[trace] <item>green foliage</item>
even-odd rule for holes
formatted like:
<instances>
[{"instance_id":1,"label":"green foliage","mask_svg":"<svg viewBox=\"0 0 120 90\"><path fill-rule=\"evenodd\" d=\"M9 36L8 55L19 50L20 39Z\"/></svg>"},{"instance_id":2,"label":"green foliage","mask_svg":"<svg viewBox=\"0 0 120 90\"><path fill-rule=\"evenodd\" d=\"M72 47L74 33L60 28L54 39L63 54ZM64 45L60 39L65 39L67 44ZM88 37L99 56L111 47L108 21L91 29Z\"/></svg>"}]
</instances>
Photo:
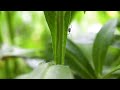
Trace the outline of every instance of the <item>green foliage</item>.
<instances>
[{"instance_id":1,"label":"green foliage","mask_svg":"<svg viewBox=\"0 0 120 90\"><path fill-rule=\"evenodd\" d=\"M26 11L0 11L0 27L1 25L0 32L0 78L32 79L84 79L97 79L104 78L102 79L110 78L114 78L119 79L120 77L120 34L119 30L120 25L119 18L119 11L112 12L114 11L97 11L93 12L89 11L81 11L83 12L77 11L38 11L30 11L32 12ZM102 27L99 32L95 31L98 34L91 34L91 36L85 36L84 33L87 33L87 29L91 29L91 25L93 25L94 23L97 27L96 31L101 25ZM34 63L31 61L41 62L42 58L42 63L35 67L33 67ZM82 40L81 35L85 38L84 43L80 41ZM78 37L75 41L72 35L77 35L75 36ZM119 19L112 19L114 17ZM73 39L66 39L70 37ZM77 34L75 34L77 30ZM109 19L112 20L108 21Z\"/></svg>"},{"instance_id":2,"label":"green foliage","mask_svg":"<svg viewBox=\"0 0 120 90\"><path fill-rule=\"evenodd\" d=\"M86 57L82 51L77 45L72 42L73 41L68 40L67 42L67 46L66 50L67 48L66 57L66 61L65 59L66 64L70 66L71 68L71 70L72 68L74 72L78 74L83 78L95 78L95 74L92 66L91 66L89 61Z\"/></svg>"},{"instance_id":3,"label":"green foliage","mask_svg":"<svg viewBox=\"0 0 120 90\"><path fill-rule=\"evenodd\" d=\"M76 75L80 78L107 78L111 76L111 78L112 78L115 71L119 70L119 60L116 60L117 65L111 66L109 66L113 64L111 63L115 63L115 59L116 59L119 57L119 49L115 47L116 44L114 43L118 41L118 37L116 40L116 35L114 35L114 32L117 25L117 19L112 19L103 26L96 36L94 40L93 47L91 47L91 49L94 49L90 53L90 48L89 46L88 50L87 49L88 45L84 46L84 47L81 45L79 46L74 43L70 40L67 40L66 52L65 59L65 64L69 66L73 72L75 76ZM108 60L110 64L106 64L105 62L107 61L108 63ZM87 50L89 53L87 55ZM93 60L91 60L92 58L90 57L93 57ZM108 71L107 68L104 67L108 67ZM86 49L86 52L84 50ZM110 58L110 59L108 58L109 56ZM48 49L47 51L49 51ZM107 70L107 72L105 71ZM82 48L84 49L81 49Z\"/></svg>"},{"instance_id":4,"label":"green foliage","mask_svg":"<svg viewBox=\"0 0 120 90\"><path fill-rule=\"evenodd\" d=\"M113 19L115 20L112 20L107 23L102 27L100 31L97 35L94 42L93 48L93 52L92 57L93 55L93 60L95 68L95 71L97 75L97 77L101 77L102 71L103 66L107 51L108 51L108 47L111 45L114 35L115 28L117 25L117 19Z\"/></svg>"}]
</instances>

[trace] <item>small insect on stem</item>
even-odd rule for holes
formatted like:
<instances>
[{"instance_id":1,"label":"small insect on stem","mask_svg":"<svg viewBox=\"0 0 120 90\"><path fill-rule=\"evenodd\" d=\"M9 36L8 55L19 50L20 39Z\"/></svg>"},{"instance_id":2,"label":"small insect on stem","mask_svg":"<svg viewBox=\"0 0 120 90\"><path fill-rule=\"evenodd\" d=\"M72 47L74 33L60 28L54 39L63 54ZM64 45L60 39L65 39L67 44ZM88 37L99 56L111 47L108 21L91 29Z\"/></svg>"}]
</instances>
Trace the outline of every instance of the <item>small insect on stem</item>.
<instances>
[{"instance_id":1,"label":"small insect on stem","mask_svg":"<svg viewBox=\"0 0 120 90\"><path fill-rule=\"evenodd\" d=\"M69 27L68 30L69 34L71 31L71 27Z\"/></svg>"}]
</instances>

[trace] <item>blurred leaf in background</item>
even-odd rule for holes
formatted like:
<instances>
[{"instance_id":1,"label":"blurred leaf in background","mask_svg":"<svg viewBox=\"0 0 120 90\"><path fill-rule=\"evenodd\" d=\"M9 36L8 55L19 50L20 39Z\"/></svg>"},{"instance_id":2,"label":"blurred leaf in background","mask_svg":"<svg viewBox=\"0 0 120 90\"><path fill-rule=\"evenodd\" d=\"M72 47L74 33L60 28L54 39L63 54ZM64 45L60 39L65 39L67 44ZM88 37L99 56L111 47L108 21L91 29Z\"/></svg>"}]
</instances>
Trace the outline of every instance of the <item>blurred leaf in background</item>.
<instances>
[{"instance_id":1,"label":"blurred leaf in background","mask_svg":"<svg viewBox=\"0 0 120 90\"><path fill-rule=\"evenodd\" d=\"M32 11L34 12L26 11L1 11L0 14L0 18L1 22L0 23L1 27L0 32L1 53L2 53L1 56L2 61L1 62L2 68L0 72L3 72L3 75L4 77L1 76L0 78L12 78L22 73L28 72L32 70L33 69L29 67L27 63L24 63L27 61L23 61L28 57L28 58L32 57L36 57L34 58L41 56L42 58L42 51L43 53L46 48L47 43L50 42L51 39L49 30L48 29L47 25L45 21L44 15L42 11L38 12ZM23 50L28 53L24 54L20 51ZM22 57L26 57L25 59ZM13 69L17 68L16 69L16 70ZM18 71L17 72L17 73L14 72ZM6 74L6 71L8 73ZM30 52L32 51L33 53ZM29 57L28 55L29 53ZM28 67L28 71L27 69Z\"/></svg>"}]
</instances>

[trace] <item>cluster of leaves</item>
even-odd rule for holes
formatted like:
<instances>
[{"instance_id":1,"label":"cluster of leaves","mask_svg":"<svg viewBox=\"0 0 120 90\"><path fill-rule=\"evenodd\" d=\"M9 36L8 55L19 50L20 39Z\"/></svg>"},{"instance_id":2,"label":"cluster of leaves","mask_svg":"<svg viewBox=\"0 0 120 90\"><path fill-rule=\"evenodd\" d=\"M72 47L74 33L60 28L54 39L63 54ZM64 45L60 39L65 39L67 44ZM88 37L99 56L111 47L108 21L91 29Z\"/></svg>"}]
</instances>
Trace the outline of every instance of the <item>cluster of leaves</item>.
<instances>
[{"instance_id":1,"label":"cluster of leaves","mask_svg":"<svg viewBox=\"0 0 120 90\"><path fill-rule=\"evenodd\" d=\"M71 73L66 74L66 72L71 70L75 78L84 78L88 79L103 78L117 78L119 77L118 73L120 72L117 73L118 76L115 76L117 71L120 69L119 59L118 58L119 57L118 52L113 56L113 57L119 60L114 61L118 63L116 65L112 66L113 60L110 60L112 61L110 65L106 65L105 61L106 62L110 61L109 59L108 61L109 56L114 48L115 50L119 51L119 47L117 50L116 47L113 47L117 44L115 44L116 40L118 41L118 39L115 39L116 35L114 33L116 28L118 24L118 20L117 19L113 19L106 23L101 29L98 33L95 38L94 43L90 44L91 48L87 48L92 50L90 51L89 49L89 56L90 54L92 58L87 58L87 56L84 52L80 47L82 47L82 45L79 46L74 43L70 40L67 40L67 46L66 44L67 34L67 30L70 23L71 19L72 12L63 12L65 11L59 12L52 12L48 11L50 12L45 12L45 16L49 27L50 27L52 39L52 44L50 48L48 48L47 52L52 52L54 53L50 55L55 57L54 58L55 64L64 64L62 65L61 66L61 70L65 72L60 73L62 71L57 70L57 65L52 65L55 66L54 71L48 73L49 69L46 71L46 69L44 70L47 74L45 75L44 73L45 78L54 78L58 77L54 74L56 71L59 72L59 74L58 78L66 78L72 79L71 75ZM37 72L35 73L36 70L33 71L33 72L24 76L20 77L21 78L30 78L39 75L43 75L43 74L39 74L39 72ZM65 70L66 65L70 67L70 70L69 68ZM37 78L41 78L41 76L37 76L39 77L34 77ZM65 44L66 46L66 53L65 50ZM66 25L66 19L67 20L67 23ZM65 54L65 58L64 60L64 56ZM44 68L40 71L42 72L42 71ZM47 64L45 63L46 64L41 64L43 65ZM53 49L53 50L51 49L52 47ZM64 75L64 77L61 76ZM84 48L86 48L85 46ZM44 59L46 59L45 57ZM50 73L50 77L49 75ZM65 17L66 16L68 17ZM47 58L47 55L46 56ZM51 76L52 74L52 77Z\"/></svg>"},{"instance_id":2,"label":"cluster of leaves","mask_svg":"<svg viewBox=\"0 0 120 90\"><path fill-rule=\"evenodd\" d=\"M45 49L45 44L50 37L48 30L48 29L44 23L46 23L44 19L44 14L40 12L33 12L9 11L0 11L0 47L1 47L0 50L0 78L13 78L19 75L30 72L33 69L27 64L26 60L28 59L32 60L32 59L37 57L38 58L42 57L41 51ZM28 14L32 17L30 21L28 22L24 21L23 16L23 14ZM42 29L42 31L40 27L44 27ZM35 36L40 36L38 37L33 37ZM43 24L40 23L42 22ZM37 19L36 17L37 15Z\"/></svg>"},{"instance_id":3,"label":"cluster of leaves","mask_svg":"<svg viewBox=\"0 0 120 90\"><path fill-rule=\"evenodd\" d=\"M41 49L44 51L34 50L29 50L23 51L19 54L13 53L13 52L6 55L1 55L2 59L7 56L7 59L8 59L8 56L13 59L12 60L5 60L6 68L6 72L7 78L11 78L16 77L16 79L65 79L82 78L87 79L114 78L119 78L120 76L120 71L119 73L120 65L120 60L119 51L120 53L119 44L120 36L114 33L118 25L119 28L119 24L118 19L113 19L104 24L100 31L97 34L95 38L92 43L88 45L83 44L85 45L75 43L67 38L68 29L71 22L76 12L74 11L44 11L44 17L42 18L46 19L46 24L49 28L51 33L52 40L46 49ZM14 63L15 72L18 72L18 63L15 61L19 60L14 57L21 57L23 58L28 57L35 56L35 54L33 55L31 54L36 53L35 52L40 53L37 58L47 60L41 62L38 67L31 71L33 69L30 69L31 72L24 75L18 76L24 72L15 74L11 77L9 77L10 72L10 68L11 62ZM14 12L0 12L0 15L3 16L3 14L6 14L9 30L8 28L9 33L10 45L15 45L19 44L14 40L16 34L15 33L15 28L17 27L13 27L15 23L11 21L14 20L14 16L18 14ZM1 36L0 37L1 43L3 43L2 40L3 40ZM31 37L32 33L29 33ZM19 61L24 61L20 59ZM23 47L27 47L25 46L23 45ZM0 51L3 53L4 49L3 51ZM86 13L85 10L84 13ZM4 19L2 18L0 18L0 19ZM1 30L2 31L3 27Z\"/></svg>"},{"instance_id":4,"label":"cluster of leaves","mask_svg":"<svg viewBox=\"0 0 120 90\"><path fill-rule=\"evenodd\" d=\"M70 40L67 40L66 52L65 59L65 64L69 66L72 70L75 76L79 77L80 78L118 78L119 76L118 74L118 77L114 77L115 72L120 69L119 65L119 45L114 42L118 42L119 36L120 35L115 35L114 33L116 29L118 24L118 20L117 19L113 19L109 21L101 28L101 29L96 36L93 43L90 44L88 50L85 52L89 52L90 59L89 57L88 59L88 55L85 55L88 53L84 53L83 49L80 48L86 48L88 47L84 47L81 45L77 45ZM118 63L116 65L112 64L114 63ZM113 58L109 58L110 55ZM111 64L107 65L109 61L109 63ZM118 46L116 49L116 45ZM50 50L51 49L47 50L50 51Z\"/></svg>"}]
</instances>

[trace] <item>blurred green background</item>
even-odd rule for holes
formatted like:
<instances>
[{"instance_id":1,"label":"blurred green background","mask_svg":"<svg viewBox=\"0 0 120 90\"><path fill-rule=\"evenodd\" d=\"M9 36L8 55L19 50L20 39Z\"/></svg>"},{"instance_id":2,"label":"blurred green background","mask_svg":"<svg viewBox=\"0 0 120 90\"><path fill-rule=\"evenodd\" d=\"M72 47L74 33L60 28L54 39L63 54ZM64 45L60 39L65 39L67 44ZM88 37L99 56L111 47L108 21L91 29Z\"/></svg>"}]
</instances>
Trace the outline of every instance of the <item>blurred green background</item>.
<instances>
[{"instance_id":1,"label":"blurred green background","mask_svg":"<svg viewBox=\"0 0 120 90\"><path fill-rule=\"evenodd\" d=\"M50 31L47 25L44 15L43 11L0 11L0 78L13 78L19 75L27 73L33 70L33 68L37 67L38 63L44 60L49 61L53 59L53 55L49 52L48 53L48 48L52 47L48 44L52 42L51 41ZM80 44L78 43L84 44L88 44L92 42L97 32L99 31L103 24L104 24L110 19L119 17L119 11L86 11L85 15L83 12L84 11L76 11L76 13L72 21L70 27L71 27L71 31L72 32L68 33L68 38L75 42L75 43ZM119 34L118 30L116 30L115 34Z\"/></svg>"}]
</instances>

